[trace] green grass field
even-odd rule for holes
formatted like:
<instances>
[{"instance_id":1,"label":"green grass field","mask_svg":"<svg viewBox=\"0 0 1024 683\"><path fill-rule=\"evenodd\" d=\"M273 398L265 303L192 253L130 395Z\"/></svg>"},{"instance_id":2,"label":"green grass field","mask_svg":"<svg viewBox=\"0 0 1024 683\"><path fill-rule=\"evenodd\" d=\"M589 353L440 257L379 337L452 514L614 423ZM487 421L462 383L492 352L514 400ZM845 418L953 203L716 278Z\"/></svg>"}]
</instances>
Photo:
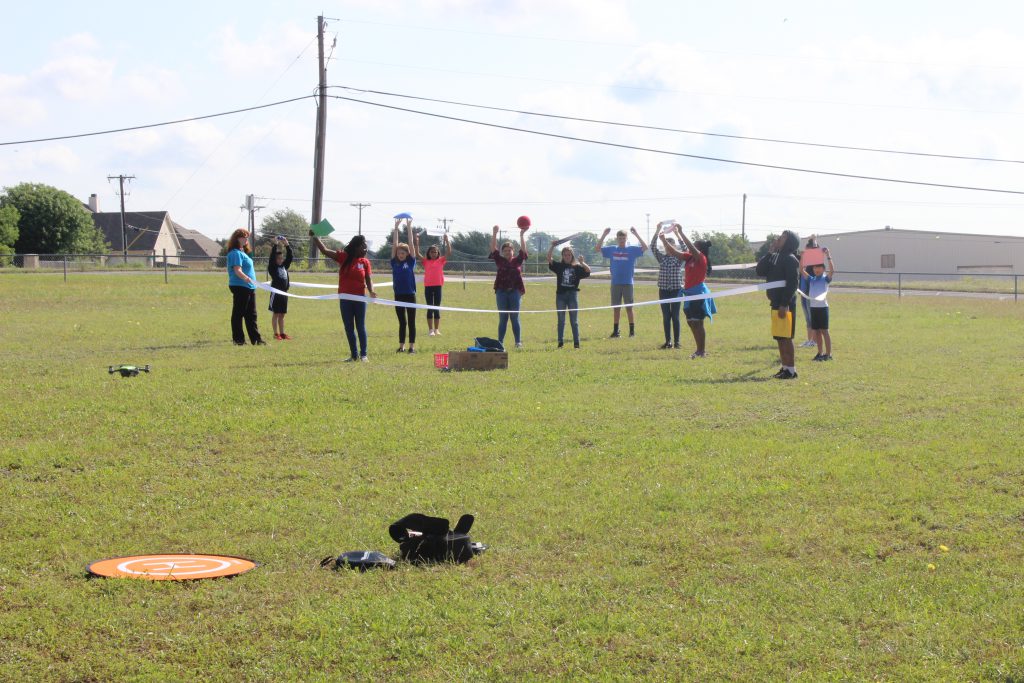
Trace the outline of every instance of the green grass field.
<instances>
[{"instance_id":1,"label":"green grass field","mask_svg":"<svg viewBox=\"0 0 1024 683\"><path fill-rule=\"evenodd\" d=\"M495 335L496 315L445 315L442 338L427 338L421 313L420 355L395 355L397 326L392 309L370 308L370 364L340 364L347 351L335 302L293 301L287 327L296 340L260 348L231 346L228 327L229 298L224 275L160 276L81 275L64 284L59 275L1 276L0 651L1 680L747 680L1024 680L1024 405L1024 306L985 300L915 299L837 293L833 298L834 363L818 364L801 348L797 382L767 380L777 365L763 294L723 299L709 334L709 359L689 362L688 351L660 351L660 312L639 308L637 339L608 340L611 312L584 313L582 350L556 349L554 315L524 316L526 350L511 354L509 371L441 374L432 367L432 352L465 347L474 335ZM492 549L466 566L404 567L389 573L330 572L317 567L321 557L356 548L397 552L386 525L409 512L478 516L473 535ZM86 579L85 564L112 555L174 551L234 554L256 559L262 566L236 579L183 583ZM451 283L446 305L493 307L487 285ZM108 364L152 363L153 373L129 380L107 374ZM548 309L554 301L551 284L532 284L523 306ZM586 282L582 305L605 304L607 285ZM271 336L266 294L259 293L261 330Z\"/></svg>"}]
</instances>

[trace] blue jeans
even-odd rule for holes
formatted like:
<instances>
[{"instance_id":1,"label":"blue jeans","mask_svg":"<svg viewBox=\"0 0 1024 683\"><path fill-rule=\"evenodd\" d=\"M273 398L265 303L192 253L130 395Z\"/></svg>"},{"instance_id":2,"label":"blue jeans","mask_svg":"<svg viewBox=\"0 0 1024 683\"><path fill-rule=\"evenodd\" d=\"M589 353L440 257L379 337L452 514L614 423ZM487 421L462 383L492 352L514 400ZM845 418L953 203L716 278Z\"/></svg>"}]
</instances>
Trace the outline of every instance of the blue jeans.
<instances>
[{"instance_id":1,"label":"blue jeans","mask_svg":"<svg viewBox=\"0 0 1024 683\"><path fill-rule=\"evenodd\" d=\"M558 342L563 344L566 312L567 308L569 312L570 325L573 337L574 346L579 346L579 337L578 314L576 310L578 307L578 293L576 290L556 291L556 306L558 322Z\"/></svg>"},{"instance_id":2,"label":"blue jeans","mask_svg":"<svg viewBox=\"0 0 1024 683\"><path fill-rule=\"evenodd\" d=\"M350 349L351 357L354 359L360 356L367 357L367 336L365 328L366 303L360 301L340 300L340 311ZM358 331L359 350L361 352L357 356L356 337Z\"/></svg>"},{"instance_id":3,"label":"blue jeans","mask_svg":"<svg viewBox=\"0 0 1024 683\"><path fill-rule=\"evenodd\" d=\"M679 344L680 336L680 314L681 302L664 303L660 304L663 317L664 334L666 343L672 343ZM671 290L659 289L659 299L675 298L681 295L681 290ZM670 340L670 333L672 336Z\"/></svg>"},{"instance_id":4,"label":"blue jeans","mask_svg":"<svg viewBox=\"0 0 1024 683\"><path fill-rule=\"evenodd\" d=\"M518 290L496 290L496 300L497 308L502 311L516 311L520 310L521 294ZM498 340L503 343L509 321L511 322L514 337L517 344L521 342L521 332L518 313L499 313Z\"/></svg>"}]
</instances>

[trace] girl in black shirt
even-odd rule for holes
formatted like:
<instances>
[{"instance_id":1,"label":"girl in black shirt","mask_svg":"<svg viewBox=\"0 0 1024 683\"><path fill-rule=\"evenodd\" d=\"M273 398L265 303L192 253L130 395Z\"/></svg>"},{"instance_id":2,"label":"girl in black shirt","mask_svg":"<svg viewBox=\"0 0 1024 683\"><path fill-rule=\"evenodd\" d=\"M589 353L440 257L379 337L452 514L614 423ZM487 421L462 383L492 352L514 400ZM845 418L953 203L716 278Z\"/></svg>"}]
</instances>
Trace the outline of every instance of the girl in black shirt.
<instances>
[{"instance_id":1,"label":"girl in black shirt","mask_svg":"<svg viewBox=\"0 0 1024 683\"><path fill-rule=\"evenodd\" d=\"M292 262L293 254L286 238L280 237L273 244L268 264L268 274L271 279L271 287L283 291L288 291L290 283L288 270ZM269 309L272 313L272 324L275 340L288 340L293 339L284 331L284 319L287 312L289 297L271 293ZM278 250L279 244L283 245L285 249L284 254Z\"/></svg>"}]
</instances>

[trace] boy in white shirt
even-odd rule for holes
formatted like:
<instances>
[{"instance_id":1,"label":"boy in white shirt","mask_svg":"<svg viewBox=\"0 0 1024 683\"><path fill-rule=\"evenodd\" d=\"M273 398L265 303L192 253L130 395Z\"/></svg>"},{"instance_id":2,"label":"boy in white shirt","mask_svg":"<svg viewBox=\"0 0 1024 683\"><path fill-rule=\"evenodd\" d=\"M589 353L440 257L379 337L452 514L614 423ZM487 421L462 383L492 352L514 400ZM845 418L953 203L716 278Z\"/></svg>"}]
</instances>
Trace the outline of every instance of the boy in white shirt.
<instances>
[{"instance_id":1,"label":"boy in white shirt","mask_svg":"<svg viewBox=\"0 0 1024 683\"><path fill-rule=\"evenodd\" d=\"M811 360L818 361L831 361L831 339L829 329L829 305L827 300L828 290L834 274L834 263L827 248L822 248L827 264L827 274L825 265L819 265L813 266L813 272L808 281L808 296L810 312L810 325L819 353Z\"/></svg>"}]
</instances>

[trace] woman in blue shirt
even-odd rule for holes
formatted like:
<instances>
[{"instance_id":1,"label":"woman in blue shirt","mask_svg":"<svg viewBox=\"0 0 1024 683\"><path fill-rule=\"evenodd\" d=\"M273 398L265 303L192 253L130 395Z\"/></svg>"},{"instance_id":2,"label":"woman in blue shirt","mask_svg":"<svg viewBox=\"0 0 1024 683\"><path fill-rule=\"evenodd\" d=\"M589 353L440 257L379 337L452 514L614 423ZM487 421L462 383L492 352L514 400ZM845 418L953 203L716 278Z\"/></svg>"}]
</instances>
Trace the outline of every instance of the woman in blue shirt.
<instances>
[{"instance_id":1,"label":"woman in blue shirt","mask_svg":"<svg viewBox=\"0 0 1024 683\"><path fill-rule=\"evenodd\" d=\"M256 278L253 260L250 256L249 233L246 229L237 229L232 234L228 242L227 264L229 287L233 297L231 320L232 337L235 345L245 345L245 337L243 333L243 319L251 344L256 345L265 345L258 330L256 306L255 302Z\"/></svg>"}]
</instances>

